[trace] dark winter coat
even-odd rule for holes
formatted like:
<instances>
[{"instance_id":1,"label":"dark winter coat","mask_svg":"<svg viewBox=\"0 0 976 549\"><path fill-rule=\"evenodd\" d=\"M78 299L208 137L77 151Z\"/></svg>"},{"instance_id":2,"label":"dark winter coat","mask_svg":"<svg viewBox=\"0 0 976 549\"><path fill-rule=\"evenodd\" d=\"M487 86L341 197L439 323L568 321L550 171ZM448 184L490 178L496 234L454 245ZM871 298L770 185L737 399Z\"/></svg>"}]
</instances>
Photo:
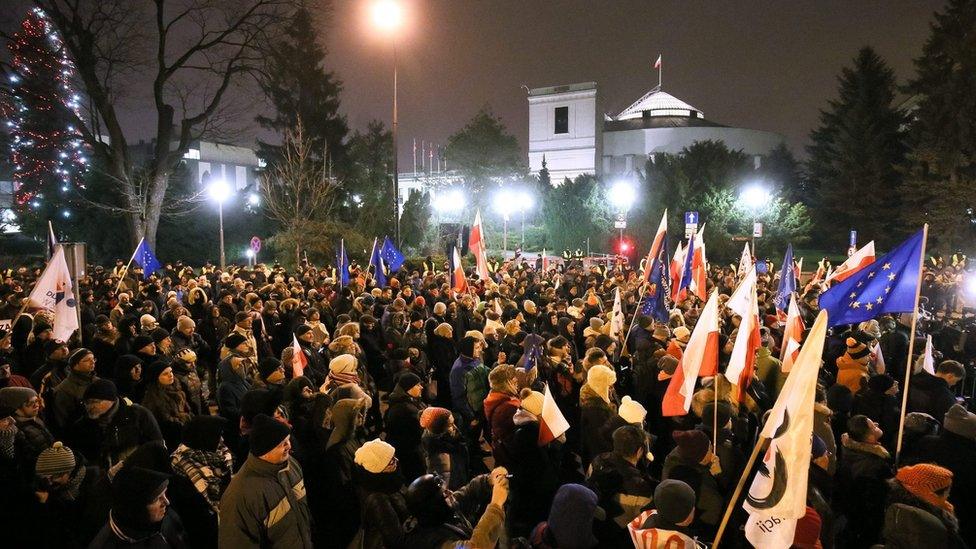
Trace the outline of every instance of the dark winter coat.
<instances>
[{"instance_id":1,"label":"dark winter coat","mask_svg":"<svg viewBox=\"0 0 976 549\"><path fill-rule=\"evenodd\" d=\"M559 469L560 465L561 443L554 441L542 448L538 446L539 426L538 420L521 409L514 417L515 428L509 447L511 464L508 468L512 476L509 482L510 491L507 508L508 529L510 537L528 536L534 526L547 519L553 499L560 485Z\"/></svg>"},{"instance_id":2,"label":"dark winter coat","mask_svg":"<svg viewBox=\"0 0 976 549\"><path fill-rule=\"evenodd\" d=\"M606 447L604 435L604 426L617 414L614 406L609 403L591 389L589 385L583 385L580 392L580 430L583 464L588 463Z\"/></svg>"},{"instance_id":3,"label":"dark winter coat","mask_svg":"<svg viewBox=\"0 0 976 549\"><path fill-rule=\"evenodd\" d=\"M949 495L949 501L953 504L963 538L976 542L976 466L976 440L964 437L955 433L943 430L938 436L928 436L920 440L916 455L921 457L920 461L937 464L950 470L953 474L952 488Z\"/></svg>"},{"instance_id":4,"label":"dark winter coat","mask_svg":"<svg viewBox=\"0 0 976 549\"><path fill-rule=\"evenodd\" d=\"M954 392L950 389L947 382L943 379L924 372L912 376L908 398L908 411L927 413L941 422L949 408L956 403Z\"/></svg>"},{"instance_id":5,"label":"dark winter coat","mask_svg":"<svg viewBox=\"0 0 976 549\"><path fill-rule=\"evenodd\" d=\"M513 417L521 405L519 399L509 394L492 390L484 400L484 413L491 430L491 440L492 452L496 466L510 467L513 462L509 451L515 427Z\"/></svg>"},{"instance_id":6,"label":"dark winter coat","mask_svg":"<svg viewBox=\"0 0 976 549\"><path fill-rule=\"evenodd\" d=\"M434 378L438 384L437 402L440 407L452 408L452 388L450 384L450 374L453 364L459 355L454 339L432 334L428 338L427 356L434 373Z\"/></svg>"},{"instance_id":7,"label":"dark winter coat","mask_svg":"<svg viewBox=\"0 0 976 549\"><path fill-rule=\"evenodd\" d=\"M125 399L119 399L111 409L95 420L86 416L78 420L69 428L67 437L70 442L69 447L85 456L88 461L106 470L126 457L139 446L147 442L163 440L160 429L155 419L148 410Z\"/></svg>"},{"instance_id":8,"label":"dark winter coat","mask_svg":"<svg viewBox=\"0 0 976 549\"><path fill-rule=\"evenodd\" d=\"M894 476L891 458L882 446L862 443L852 440L846 436L842 438L843 450L835 476L835 484L838 488L834 497L835 508L847 516L847 527L839 540L840 545L861 546L869 546L878 540L883 522L884 510L887 487L886 481Z\"/></svg>"},{"instance_id":9,"label":"dark winter coat","mask_svg":"<svg viewBox=\"0 0 976 549\"><path fill-rule=\"evenodd\" d=\"M133 533L111 522L105 525L89 546L90 549L183 549L187 547L182 523L175 511L169 510L157 529L145 532Z\"/></svg>"},{"instance_id":10,"label":"dark winter coat","mask_svg":"<svg viewBox=\"0 0 976 549\"><path fill-rule=\"evenodd\" d=\"M217 402L220 415L228 420L230 425L238 425L240 418L240 403L243 396L251 387L250 382L243 377L238 369L232 368L231 361L234 356L228 356L219 363L217 378Z\"/></svg>"},{"instance_id":11,"label":"dark winter coat","mask_svg":"<svg viewBox=\"0 0 976 549\"><path fill-rule=\"evenodd\" d=\"M895 549L927 547L937 547L949 549L960 549L967 546L959 534L959 522L955 516L922 500L909 492L896 480L890 480L889 485L886 510L884 516L883 536L886 548Z\"/></svg>"},{"instance_id":12,"label":"dark winter coat","mask_svg":"<svg viewBox=\"0 0 976 549\"><path fill-rule=\"evenodd\" d=\"M82 373L74 370L70 370L67 377L54 390L54 400L52 408L55 429L63 429L79 418L85 413L82 401L85 390L96 378L93 373Z\"/></svg>"},{"instance_id":13,"label":"dark winter coat","mask_svg":"<svg viewBox=\"0 0 976 549\"><path fill-rule=\"evenodd\" d=\"M606 513L606 520L597 523L595 529L597 536L603 544L616 545L628 538L626 525L651 504L657 483L638 468L614 452L597 455L593 460L587 483L599 496L599 503Z\"/></svg>"},{"instance_id":14,"label":"dark winter coat","mask_svg":"<svg viewBox=\"0 0 976 549\"><path fill-rule=\"evenodd\" d=\"M359 467L357 483L362 511L363 537L363 547L371 549L390 549L402 547L404 542L404 533L403 524L410 517L405 498L406 486L403 474L399 470L391 473L372 474Z\"/></svg>"},{"instance_id":15,"label":"dark winter coat","mask_svg":"<svg viewBox=\"0 0 976 549\"><path fill-rule=\"evenodd\" d=\"M427 473L436 474L443 478L450 489L457 489L466 484L470 476L468 465L468 453L465 439L455 430L438 435L425 431L422 437L422 445L426 459Z\"/></svg>"},{"instance_id":16,"label":"dark winter coat","mask_svg":"<svg viewBox=\"0 0 976 549\"><path fill-rule=\"evenodd\" d=\"M423 431L419 423L419 416L422 410L426 407L422 401L407 394L401 387L397 386L389 396L389 406L384 420L387 431L386 441L394 447L404 477L411 480L423 474L426 470L421 443Z\"/></svg>"}]
</instances>

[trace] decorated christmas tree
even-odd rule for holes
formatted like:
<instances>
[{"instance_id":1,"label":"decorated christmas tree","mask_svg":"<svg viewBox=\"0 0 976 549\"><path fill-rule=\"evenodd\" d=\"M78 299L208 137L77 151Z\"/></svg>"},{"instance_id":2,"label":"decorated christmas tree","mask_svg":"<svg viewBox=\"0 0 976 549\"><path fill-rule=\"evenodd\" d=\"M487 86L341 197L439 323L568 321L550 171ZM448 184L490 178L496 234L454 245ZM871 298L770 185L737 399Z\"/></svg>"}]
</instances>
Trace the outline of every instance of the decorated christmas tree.
<instances>
[{"instance_id":1,"label":"decorated christmas tree","mask_svg":"<svg viewBox=\"0 0 976 549\"><path fill-rule=\"evenodd\" d=\"M83 187L88 158L80 129L80 97L73 89L74 68L55 26L39 8L30 11L8 45L11 61L0 112L9 136L9 157L16 189L15 206L22 229L28 234L44 235L48 219L54 221L55 226L64 226L73 214L72 208L79 200L78 190Z\"/></svg>"}]
</instances>

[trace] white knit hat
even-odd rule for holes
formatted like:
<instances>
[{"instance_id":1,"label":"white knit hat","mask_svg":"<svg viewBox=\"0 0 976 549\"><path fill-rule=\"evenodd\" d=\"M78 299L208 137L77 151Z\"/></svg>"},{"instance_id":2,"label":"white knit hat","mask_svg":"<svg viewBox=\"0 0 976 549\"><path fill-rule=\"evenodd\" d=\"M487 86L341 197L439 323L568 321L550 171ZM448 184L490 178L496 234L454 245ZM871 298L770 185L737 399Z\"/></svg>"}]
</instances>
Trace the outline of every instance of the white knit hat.
<instances>
[{"instance_id":1,"label":"white knit hat","mask_svg":"<svg viewBox=\"0 0 976 549\"><path fill-rule=\"evenodd\" d=\"M354 461L368 471L372 473L381 473L390 463L394 459L395 447L378 438L367 442L356 450Z\"/></svg>"},{"instance_id":2,"label":"white knit hat","mask_svg":"<svg viewBox=\"0 0 976 549\"><path fill-rule=\"evenodd\" d=\"M356 371L357 361L353 355L347 354L342 354L332 359L329 364L329 371L336 374L349 373L353 373Z\"/></svg>"},{"instance_id":3,"label":"white knit hat","mask_svg":"<svg viewBox=\"0 0 976 549\"><path fill-rule=\"evenodd\" d=\"M544 395L537 391L531 391L521 399L521 408L530 413L536 416L541 416L543 407Z\"/></svg>"},{"instance_id":4,"label":"white knit hat","mask_svg":"<svg viewBox=\"0 0 976 549\"><path fill-rule=\"evenodd\" d=\"M634 424L641 424L645 418L647 411L641 403L634 400L629 396L624 396L619 407L618 413L627 423Z\"/></svg>"},{"instance_id":5,"label":"white knit hat","mask_svg":"<svg viewBox=\"0 0 976 549\"><path fill-rule=\"evenodd\" d=\"M157 320L150 314L143 314L140 318L140 325L143 330L148 330L156 328L158 324Z\"/></svg>"}]
</instances>

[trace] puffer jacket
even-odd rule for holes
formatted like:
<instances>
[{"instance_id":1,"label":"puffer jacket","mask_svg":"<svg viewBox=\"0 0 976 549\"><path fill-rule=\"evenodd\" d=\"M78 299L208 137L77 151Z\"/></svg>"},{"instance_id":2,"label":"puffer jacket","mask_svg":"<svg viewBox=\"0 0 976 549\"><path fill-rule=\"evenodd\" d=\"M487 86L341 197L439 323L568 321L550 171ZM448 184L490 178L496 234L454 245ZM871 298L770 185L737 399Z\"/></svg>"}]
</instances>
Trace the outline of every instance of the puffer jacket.
<instances>
[{"instance_id":1,"label":"puffer jacket","mask_svg":"<svg viewBox=\"0 0 976 549\"><path fill-rule=\"evenodd\" d=\"M302 469L293 457L284 464L273 464L250 454L239 472L235 475L221 499L219 509L219 546L224 547L274 547L311 548L311 518L308 508Z\"/></svg>"},{"instance_id":2,"label":"puffer jacket","mask_svg":"<svg viewBox=\"0 0 976 549\"><path fill-rule=\"evenodd\" d=\"M492 452L496 466L510 467L511 463L510 448L515 427L513 417L519 408L520 400L512 395L492 390L484 400L484 413L491 429L491 440Z\"/></svg>"},{"instance_id":3,"label":"puffer jacket","mask_svg":"<svg viewBox=\"0 0 976 549\"><path fill-rule=\"evenodd\" d=\"M580 391L580 431L582 451L584 464L593 459L605 445L603 441L603 429L607 422L616 415L616 407L599 396L589 385L583 385Z\"/></svg>"},{"instance_id":4,"label":"puffer jacket","mask_svg":"<svg viewBox=\"0 0 976 549\"><path fill-rule=\"evenodd\" d=\"M925 546L958 549L966 546L959 534L959 524L955 516L927 503L910 493L896 480L889 480L888 504L884 517L883 535L885 542L885 547L895 549L925 547Z\"/></svg>"},{"instance_id":5,"label":"puffer jacket","mask_svg":"<svg viewBox=\"0 0 976 549\"><path fill-rule=\"evenodd\" d=\"M108 411L96 420L86 416L74 423L68 432L69 447L82 453L89 462L106 470L125 458L139 446L147 442L163 440L159 426L152 414L145 408L126 399L122 398Z\"/></svg>"}]
</instances>

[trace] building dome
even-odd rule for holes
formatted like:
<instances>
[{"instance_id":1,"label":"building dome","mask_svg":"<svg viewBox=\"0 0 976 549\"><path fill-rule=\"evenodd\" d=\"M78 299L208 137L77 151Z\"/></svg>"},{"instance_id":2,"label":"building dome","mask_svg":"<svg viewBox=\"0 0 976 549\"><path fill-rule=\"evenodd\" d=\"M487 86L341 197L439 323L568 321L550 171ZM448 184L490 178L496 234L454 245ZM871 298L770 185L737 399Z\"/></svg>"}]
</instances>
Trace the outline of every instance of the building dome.
<instances>
[{"instance_id":1,"label":"building dome","mask_svg":"<svg viewBox=\"0 0 976 549\"><path fill-rule=\"evenodd\" d=\"M704 118L700 110L673 96L660 90L660 88L654 88L616 116L615 120L628 120L662 116L676 116L696 118Z\"/></svg>"}]
</instances>

